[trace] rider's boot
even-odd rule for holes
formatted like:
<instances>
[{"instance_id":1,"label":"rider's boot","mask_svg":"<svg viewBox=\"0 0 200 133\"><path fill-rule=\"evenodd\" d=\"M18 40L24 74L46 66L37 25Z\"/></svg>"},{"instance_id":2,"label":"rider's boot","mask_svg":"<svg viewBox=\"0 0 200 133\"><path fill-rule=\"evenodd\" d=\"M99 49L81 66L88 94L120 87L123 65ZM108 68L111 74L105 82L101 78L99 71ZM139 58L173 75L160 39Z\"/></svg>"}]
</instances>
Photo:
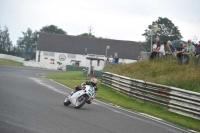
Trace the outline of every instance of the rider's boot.
<instances>
[{"instance_id":1,"label":"rider's boot","mask_svg":"<svg viewBox=\"0 0 200 133\"><path fill-rule=\"evenodd\" d=\"M92 99L93 98L89 99L86 103L91 104L92 103Z\"/></svg>"}]
</instances>

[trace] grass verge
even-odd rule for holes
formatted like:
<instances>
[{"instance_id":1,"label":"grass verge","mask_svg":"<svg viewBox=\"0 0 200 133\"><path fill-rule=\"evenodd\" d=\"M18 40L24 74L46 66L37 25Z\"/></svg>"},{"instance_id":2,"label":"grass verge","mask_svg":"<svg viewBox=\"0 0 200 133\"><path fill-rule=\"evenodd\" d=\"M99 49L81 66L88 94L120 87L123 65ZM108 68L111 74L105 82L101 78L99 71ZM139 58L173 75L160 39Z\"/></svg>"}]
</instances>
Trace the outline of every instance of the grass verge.
<instances>
[{"instance_id":1,"label":"grass verge","mask_svg":"<svg viewBox=\"0 0 200 133\"><path fill-rule=\"evenodd\" d=\"M104 69L104 71L113 73L125 76L132 78L143 80L147 82L151 82L165 85L172 86L192 91L199 92L200 92L200 66L191 61L192 62L187 65L178 65L175 59L171 59L173 60L150 61L140 61L135 63L127 64L122 64L109 66Z\"/></svg>"},{"instance_id":2,"label":"grass verge","mask_svg":"<svg viewBox=\"0 0 200 133\"><path fill-rule=\"evenodd\" d=\"M22 67L23 65L23 63L18 62L10 60L4 59L0 59L0 65L11 66L18 66Z\"/></svg>"},{"instance_id":3,"label":"grass verge","mask_svg":"<svg viewBox=\"0 0 200 133\"><path fill-rule=\"evenodd\" d=\"M99 99L109 102L122 107L136 111L137 111L151 115L179 125L189 128L193 130L200 131L200 120L198 120L188 117L184 116L171 112L168 111L161 107L160 106L148 103L143 103L124 95L117 92L99 83L98 87L99 89L98 93L96 98ZM83 76L82 72L64 72L60 74L52 74L44 75L48 78L54 79L55 80L71 88L74 88L74 86L83 82L90 79L83 77Z\"/></svg>"}]
</instances>

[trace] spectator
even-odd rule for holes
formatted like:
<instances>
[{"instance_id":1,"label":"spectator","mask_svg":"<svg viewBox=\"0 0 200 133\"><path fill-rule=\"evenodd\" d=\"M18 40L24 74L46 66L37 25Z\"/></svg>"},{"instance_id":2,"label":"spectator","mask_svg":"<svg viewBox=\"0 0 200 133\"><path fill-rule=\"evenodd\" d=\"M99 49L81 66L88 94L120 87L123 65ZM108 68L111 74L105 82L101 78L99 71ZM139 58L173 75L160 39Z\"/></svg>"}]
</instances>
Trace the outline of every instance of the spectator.
<instances>
[{"instance_id":1,"label":"spectator","mask_svg":"<svg viewBox=\"0 0 200 133\"><path fill-rule=\"evenodd\" d=\"M189 55L190 53L190 55L194 53L195 52L195 48L193 44L192 46L191 40L188 40L188 44L187 49Z\"/></svg>"},{"instance_id":2,"label":"spectator","mask_svg":"<svg viewBox=\"0 0 200 133\"><path fill-rule=\"evenodd\" d=\"M156 45L160 40L158 36L157 36L155 40L156 40Z\"/></svg>"},{"instance_id":3,"label":"spectator","mask_svg":"<svg viewBox=\"0 0 200 133\"><path fill-rule=\"evenodd\" d=\"M199 54L200 54L200 42L199 40L199 44L196 45L196 47L195 56Z\"/></svg>"},{"instance_id":4,"label":"spectator","mask_svg":"<svg viewBox=\"0 0 200 133\"><path fill-rule=\"evenodd\" d=\"M152 52L150 56L150 59L155 59L157 52L157 46L155 42L152 43L153 47Z\"/></svg>"},{"instance_id":5,"label":"spectator","mask_svg":"<svg viewBox=\"0 0 200 133\"><path fill-rule=\"evenodd\" d=\"M119 59L116 55L113 60L112 64L118 64Z\"/></svg>"},{"instance_id":6,"label":"spectator","mask_svg":"<svg viewBox=\"0 0 200 133\"><path fill-rule=\"evenodd\" d=\"M109 64L109 57L106 57L105 64L105 66L108 66Z\"/></svg>"},{"instance_id":7,"label":"spectator","mask_svg":"<svg viewBox=\"0 0 200 133\"><path fill-rule=\"evenodd\" d=\"M172 41L167 41L169 42L169 46L172 53L176 52L175 51L175 50L171 42Z\"/></svg>"},{"instance_id":8,"label":"spectator","mask_svg":"<svg viewBox=\"0 0 200 133\"><path fill-rule=\"evenodd\" d=\"M172 53L170 48L171 42L172 41L169 41L165 44L164 42L165 46L165 52L169 54L171 54Z\"/></svg>"},{"instance_id":9,"label":"spectator","mask_svg":"<svg viewBox=\"0 0 200 133\"><path fill-rule=\"evenodd\" d=\"M160 47L161 48L157 51L163 54L164 56L165 51L164 47L164 43L162 42L159 44L161 44Z\"/></svg>"},{"instance_id":10,"label":"spectator","mask_svg":"<svg viewBox=\"0 0 200 133\"><path fill-rule=\"evenodd\" d=\"M141 56L138 56L137 59L137 61L140 61L141 60Z\"/></svg>"},{"instance_id":11,"label":"spectator","mask_svg":"<svg viewBox=\"0 0 200 133\"><path fill-rule=\"evenodd\" d=\"M109 59L109 63L110 65L113 61L113 59L112 55L110 55Z\"/></svg>"},{"instance_id":12,"label":"spectator","mask_svg":"<svg viewBox=\"0 0 200 133\"><path fill-rule=\"evenodd\" d=\"M157 47L157 45L154 41L153 43L153 51L155 51Z\"/></svg>"},{"instance_id":13,"label":"spectator","mask_svg":"<svg viewBox=\"0 0 200 133\"><path fill-rule=\"evenodd\" d=\"M159 37L156 37L156 41L157 49L156 47L157 51L157 53L160 49L160 41Z\"/></svg>"},{"instance_id":14,"label":"spectator","mask_svg":"<svg viewBox=\"0 0 200 133\"><path fill-rule=\"evenodd\" d=\"M187 52L183 54L185 55L184 56L183 65L187 64L189 60L189 55L190 57L193 53L194 55L195 49L194 44L193 46L191 40L188 40Z\"/></svg>"},{"instance_id":15,"label":"spectator","mask_svg":"<svg viewBox=\"0 0 200 133\"><path fill-rule=\"evenodd\" d=\"M185 51L185 49L186 49L184 44L182 43L184 42L180 42L180 46L181 50L176 52L177 56L177 57L178 64L181 64L182 60L182 56Z\"/></svg>"}]
</instances>

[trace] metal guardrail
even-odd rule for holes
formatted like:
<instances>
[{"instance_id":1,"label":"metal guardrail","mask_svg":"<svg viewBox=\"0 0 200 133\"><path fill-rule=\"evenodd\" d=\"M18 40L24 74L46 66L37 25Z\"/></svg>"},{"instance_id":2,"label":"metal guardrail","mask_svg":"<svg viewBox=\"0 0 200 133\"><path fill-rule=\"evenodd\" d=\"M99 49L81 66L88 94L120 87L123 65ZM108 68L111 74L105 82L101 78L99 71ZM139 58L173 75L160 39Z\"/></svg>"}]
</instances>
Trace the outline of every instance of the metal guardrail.
<instances>
[{"instance_id":1,"label":"metal guardrail","mask_svg":"<svg viewBox=\"0 0 200 133\"><path fill-rule=\"evenodd\" d=\"M158 104L163 106L170 111L187 116L198 119L200 120L200 93L198 93L181 89L173 87L158 84L147 82L141 80L133 79L115 74L107 72L103 72L102 75L102 84L103 84L115 90L130 96L130 97L146 101L146 102L150 102Z\"/></svg>"},{"instance_id":2,"label":"metal guardrail","mask_svg":"<svg viewBox=\"0 0 200 133\"><path fill-rule=\"evenodd\" d=\"M143 50L140 54L142 60L146 60L149 59L149 58L151 54L151 52L143 52Z\"/></svg>"}]
</instances>

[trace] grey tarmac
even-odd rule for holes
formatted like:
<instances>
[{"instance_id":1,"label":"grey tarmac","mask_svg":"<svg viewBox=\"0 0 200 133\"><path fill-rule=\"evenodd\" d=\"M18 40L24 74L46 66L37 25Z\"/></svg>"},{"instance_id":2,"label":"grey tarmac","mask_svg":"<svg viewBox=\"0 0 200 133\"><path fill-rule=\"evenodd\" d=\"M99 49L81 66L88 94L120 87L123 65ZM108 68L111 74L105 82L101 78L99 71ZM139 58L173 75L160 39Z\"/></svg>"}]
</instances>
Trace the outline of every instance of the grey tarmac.
<instances>
[{"instance_id":1,"label":"grey tarmac","mask_svg":"<svg viewBox=\"0 0 200 133\"><path fill-rule=\"evenodd\" d=\"M49 79L37 76L36 74L43 73L59 73L59 71L50 70L34 68L18 67L14 67L0 66L0 133L184 133L190 131L181 129L168 125L159 122L125 110L107 105L97 100L90 105L86 104L80 109L75 109L73 105L67 107L62 104L65 98L71 91L71 90Z\"/></svg>"}]
</instances>

